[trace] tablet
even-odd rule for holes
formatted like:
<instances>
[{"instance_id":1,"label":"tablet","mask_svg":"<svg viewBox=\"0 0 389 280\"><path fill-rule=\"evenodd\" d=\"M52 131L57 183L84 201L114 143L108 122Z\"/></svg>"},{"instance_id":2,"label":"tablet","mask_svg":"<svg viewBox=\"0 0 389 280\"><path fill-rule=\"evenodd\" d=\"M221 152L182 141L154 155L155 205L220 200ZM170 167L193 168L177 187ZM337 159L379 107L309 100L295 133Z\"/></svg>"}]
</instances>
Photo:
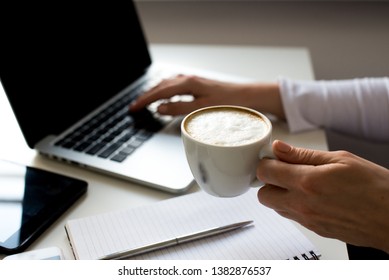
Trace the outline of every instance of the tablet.
<instances>
[{"instance_id":1,"label":"tablet","mask_svg":"<svg viewBox=\"0 0 389 280\"><path fill-rule=\"evenodd\" d=\"M72 205L87 191L87 182L83 180L47 171L33 167L25 166L16 163L0 160L0 254L15 254L23 251Z\"/></svg>"}]
</instances>

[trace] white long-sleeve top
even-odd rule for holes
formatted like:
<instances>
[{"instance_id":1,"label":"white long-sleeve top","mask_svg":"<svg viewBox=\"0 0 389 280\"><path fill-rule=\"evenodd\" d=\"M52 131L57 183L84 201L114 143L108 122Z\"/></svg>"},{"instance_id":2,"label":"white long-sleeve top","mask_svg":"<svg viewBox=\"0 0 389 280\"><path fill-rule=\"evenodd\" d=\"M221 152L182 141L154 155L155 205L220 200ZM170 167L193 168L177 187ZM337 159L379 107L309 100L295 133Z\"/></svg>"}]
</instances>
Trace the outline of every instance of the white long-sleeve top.
<instances>
[{"instance_id":1,"label":"white long-sleeve top","mask_svg":"<svg viewBox=\"0 0 389 280\"><path fill-rule=\"evenodd\" d=\"M365 78L346 80L322 81L297 81L281 77L279 81L281 96L289 128L292 133L320 127L332 129L337 131L371 140L383 142L389 142L389 77L375 78Z\"/></svg>"}]
</instances>

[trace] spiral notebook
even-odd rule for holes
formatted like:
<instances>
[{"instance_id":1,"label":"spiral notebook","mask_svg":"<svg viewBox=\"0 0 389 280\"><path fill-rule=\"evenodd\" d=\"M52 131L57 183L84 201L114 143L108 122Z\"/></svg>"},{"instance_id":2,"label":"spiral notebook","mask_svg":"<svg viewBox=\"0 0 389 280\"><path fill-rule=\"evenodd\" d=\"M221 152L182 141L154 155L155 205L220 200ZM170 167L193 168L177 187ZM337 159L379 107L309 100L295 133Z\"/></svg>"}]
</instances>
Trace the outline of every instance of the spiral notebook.
<instances>
[{"instance_id":1,"label":"spiral notebook","mask_svg":"<svg viewBox=\"0 0 389 280\"><path fill-rule=\"evenodd\" d=\"M242 196L231 198L219 198L211 196L201 191L142 206L76 219L69 220L64 227L76 259L91 260L113 253L188 234L209 228L247 220L253 220L255 225L241 229L159 250L136 256L130 259L153 260L157 259L180 260L194 260L199 259L234 260L241 259L245 260L262 259L272 260L301 259L320 259L320 253L306 236L289 220L282 217L272 210L258 203L255 188Z\"/></svg>"}]
</instances>

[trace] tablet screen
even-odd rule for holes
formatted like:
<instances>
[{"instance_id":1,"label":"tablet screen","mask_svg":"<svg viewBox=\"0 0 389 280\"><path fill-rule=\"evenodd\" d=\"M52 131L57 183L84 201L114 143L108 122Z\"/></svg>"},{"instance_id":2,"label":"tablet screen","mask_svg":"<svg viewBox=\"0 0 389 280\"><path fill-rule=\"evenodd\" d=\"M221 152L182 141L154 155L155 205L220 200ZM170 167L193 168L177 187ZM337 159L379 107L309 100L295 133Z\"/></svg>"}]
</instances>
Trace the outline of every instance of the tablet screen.
<instances>
[{"instance_id":1,"label":"tablet screen","mask_svg":"<svg viewBox=\"0 0 389 280\"><path fill-rule=\"evenodd\" d=\"M51 224L77 200L87 189L87 182L82 180L51 172L32 167L29 167L5 161L0 161L0 253L8 254L22 251L29 245Z\"/></svg>"}]
</instances>

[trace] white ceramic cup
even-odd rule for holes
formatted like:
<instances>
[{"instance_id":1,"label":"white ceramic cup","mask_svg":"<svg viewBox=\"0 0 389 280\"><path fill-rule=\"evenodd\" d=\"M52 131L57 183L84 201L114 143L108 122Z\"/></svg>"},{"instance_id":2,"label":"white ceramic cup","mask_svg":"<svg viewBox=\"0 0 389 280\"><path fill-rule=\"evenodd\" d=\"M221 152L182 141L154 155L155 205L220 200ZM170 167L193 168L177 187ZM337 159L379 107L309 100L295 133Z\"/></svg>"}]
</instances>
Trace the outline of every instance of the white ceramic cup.
<instances>
[{"instance_id":1,"label":"white ceramic cup","mask_svg":"<svg viewBox=\"0 0 389 280\"><path fill-rule=\"evenodd\" d=\"M192 112L185 117L181 124L181 133L185 149L187 160L194 178L202 190L214 196L223 197L232 197L240 195L246 192L252 187L258 187L264 185L256 179L256 171L257 165L260 159L266 157L274 158L271 146L271 142L272 126L270 121L266 116L259 112L249 108L238 106L222 105L203 108ZM203 119L198 124L199 116ZM230 117L230 112L235 115ZM237 120L233 120L237 114ZM246 115L250 118L246 121Z\"/></svg>"}]
</instances>

